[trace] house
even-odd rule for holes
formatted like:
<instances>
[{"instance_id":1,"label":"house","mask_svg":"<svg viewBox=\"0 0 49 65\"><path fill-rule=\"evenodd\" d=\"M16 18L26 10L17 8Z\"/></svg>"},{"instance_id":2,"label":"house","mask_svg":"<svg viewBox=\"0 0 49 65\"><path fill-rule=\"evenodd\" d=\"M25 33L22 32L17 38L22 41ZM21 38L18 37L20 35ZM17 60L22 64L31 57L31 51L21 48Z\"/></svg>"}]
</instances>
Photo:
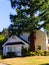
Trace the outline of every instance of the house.
<instances>
[{"instance_id":1,"label":"house","mask_svg":"<svg viewBox=\"0 0 49 65\"><path fill-rule=\"evenodd\" d=\"M12 36L3 44L3 55L5 55L6 56L8 52L15 52L17 54L17 56L21 56L21 50L23 46L24 48L27 48L27 51L29 48L30 47L30 41L28 39L30 34L29 33L24 33L20 35L21 38L18 37L14 35L14 36ZM37 51L38 46L41 46L41 48L42 50L48 51L48 37L46 33L40 30L36 31L36 39L35 39L35 51ZM32 44L33 45L33 44ZM33 47L33 46L32 47Z\"/></svg>"},{"instance_id":2,"label":"house","mask_svg":"<svg viewBox=\"0 0 49 65\"><path fill-rule=\"evenodd\" d=\"M45 34L47 33L40 30L37 30L36 33L36 38L34 44L35 42L35 51L37 51L38 46L41 46L41 49L44 50L48 51L49 46L48 43L48 39L49 39L47 34ZM23 35L21 35L21 39L22 38L29 42L30 43L28 39L30 34L28 33L23 33ZM33 43L32 46L33 48Z\"/></svg>"},{"instance_id":3,"label":"house","mask_svg":"<svg viewBox=\"0 0 49 65\"><path fill-rule=\"evenodd\" d=\"M48 51L48 35L44 32L40 30L39 30L37 31L36 32L36 37L35 46L35 50L37 50L37 47L40 46L41 46L42 51L43 50Z\"/></svg>"},{"instance_id":4,"label":"house","mask_svg":"<svg viewBox=\"0 0 49 65\"><path fill-rule=\"evenodd\" d=\"M10 37L3 45L3 55L5 55L6 56L8 52L15 52L17 56L21 56L21 51L22 47L29 49L27 48L29 48L29 44L23 40L18 37L14 35Z\"/></svg>"}]
</instances>

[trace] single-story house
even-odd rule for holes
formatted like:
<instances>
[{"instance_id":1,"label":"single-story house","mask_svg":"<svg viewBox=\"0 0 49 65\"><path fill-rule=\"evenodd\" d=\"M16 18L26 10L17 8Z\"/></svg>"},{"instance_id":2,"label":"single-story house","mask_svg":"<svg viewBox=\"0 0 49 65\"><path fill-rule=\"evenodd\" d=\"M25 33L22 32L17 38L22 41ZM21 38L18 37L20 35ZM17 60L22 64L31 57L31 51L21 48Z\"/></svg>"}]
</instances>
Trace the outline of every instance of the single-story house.
<instances>
[{"instance_id":1,"label":"single-story house","mask_svg":"<svg viewBox=\"0 0 49 65\"><path fill-rule=\"evenodd\" d=\"M15 52L17 56L21 56L21 51L22 47L27 48L28 50L29 46L28 42L25 41L14 35L10 37L3 45L3 55L5 55L6 56L8 52Z\"/></svg>"},{"instance_id":2,"label":"single-story house","mask_svg":"<svg viewBox=\"0 0 49 65\"><path fill-rule=\"evenodd\" d=\"M23 47L28 49L30 46L30 41L28 40L29 34L27 33L23 33L20 37L22 38L20 38L16 36L11 36L3 45L3 55L5 55L6 56L8 52L14 52L19 56L21 56L21 53L22 45ZM38 30L37 32L36 30L36 34L35 47L35 51L37 51L38 46L41 46L41 49L44 50L48 51L48 37L46 33L40 30ZM25 42L25 40L26 40L26 41ZM33 47L33 46L32 45L32 47Z\"/></svg>"}]
</instances>

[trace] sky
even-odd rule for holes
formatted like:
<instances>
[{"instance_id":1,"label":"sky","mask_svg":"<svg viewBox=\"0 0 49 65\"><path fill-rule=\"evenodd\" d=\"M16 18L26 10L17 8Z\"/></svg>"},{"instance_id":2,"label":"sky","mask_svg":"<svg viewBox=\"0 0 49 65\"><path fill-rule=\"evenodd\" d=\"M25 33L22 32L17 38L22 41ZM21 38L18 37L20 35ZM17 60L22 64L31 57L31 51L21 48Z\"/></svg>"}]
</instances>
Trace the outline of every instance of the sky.
<instances>
[{"instance_id":1,"label":"sky","mask_svg":"<svg viewBox=\"0 0 49 65\"><path fill-rule=\"evenodd\" d=\"M12 14L16 14L15 9L14 11L11 7L10 0L0 0L0 30L1 32L4 28L8 28L11 23L10 20L9 15Z\"/></svg>"},{"instance_id":2,"label":"sky","mask_svg":"<svg viewBox=\"0 0 49 65\"><path fill-rule=\"evenodd\" d=\"M16 13L15 10L12 9L10 3L10 1L8 0L0 0L0 30L1 32L4 28L8 28L11 23L10 20L9 15L11 14L15 14Z\"/></svg>"}]
</instances>

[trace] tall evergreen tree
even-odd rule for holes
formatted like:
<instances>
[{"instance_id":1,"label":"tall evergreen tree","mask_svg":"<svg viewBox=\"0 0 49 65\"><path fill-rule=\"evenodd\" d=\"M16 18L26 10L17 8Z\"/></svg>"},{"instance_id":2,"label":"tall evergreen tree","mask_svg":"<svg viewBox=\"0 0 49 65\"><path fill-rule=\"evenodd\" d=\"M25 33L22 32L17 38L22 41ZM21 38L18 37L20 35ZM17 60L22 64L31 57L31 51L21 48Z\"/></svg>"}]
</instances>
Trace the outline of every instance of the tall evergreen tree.
<instances>
[{"instance_id":1,"label":"tall evergreen tree","mask_svg":"<svg viewBox=\"0 0 49 65\"><path fill-rule=\"evenodd\" d=\"M35 51L35 36L36 38L35 34L37 33L35 33L37 29L41 29L39 28L44 27L46 29L48 29L49 24L48 26L49 20L49 0L10 0L11 4L11 7L16 10L17 14L16 15L12 15L11 13L10 18L12 23L10 27L9 28L10 32L13 34L18 34L18 35L22 32L26 31L30 32L30 43L31 41L30 46L31 51ZM35 13L36 13L39 12L36 16L35 17ZM39 23L44 22L41 24Z\"/></svg>"}]
</instances>

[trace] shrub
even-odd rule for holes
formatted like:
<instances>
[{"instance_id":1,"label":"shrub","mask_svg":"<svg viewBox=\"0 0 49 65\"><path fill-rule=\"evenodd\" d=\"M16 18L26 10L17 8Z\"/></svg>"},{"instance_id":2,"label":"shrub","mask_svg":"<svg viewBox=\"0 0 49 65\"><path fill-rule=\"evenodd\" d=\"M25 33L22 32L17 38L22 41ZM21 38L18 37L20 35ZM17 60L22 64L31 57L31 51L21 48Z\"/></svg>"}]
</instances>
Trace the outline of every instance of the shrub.
<instances>
[{"instance_id":1,"label":"shrub","mask_svg":"<svg viewBox=\"0 0 49 65\"><path fill-rule=\"evenodd\" d=\"M44 52L44 56L47 56L47 52L45 50Z\"/></svg>"},{"instance_id":2,"label":"shrub","mask_svg":"<svg viewBox=\"0 0 49 65\"><path fill-rule=\"evenodd\" d=\"M27 55L30 56L30 47L27 52Z\"/></svg>"},{"instance_id":3,"label":"shrub","mask_svg":"<svg viewBox=\"0 0 49 65\"><path fill-rule=\"evenodd\" d=\"M37 50L41 50L41 46L38 46Z\"/></svg>"},{"instance_id":4,"label":"shrub","mask_svg":"<svg viewBox=\"0 0 49 65\"><path fill-rule=\"evenodd\" d=\"M43 56L44 54L44 50L39 50L38 53L39 55Z\"/></svg>"},{"instance_id":5,"label":"shrub","mask_svg":"<svg viewBox=\"0 0 49 65\"><path fill-rule=\"evenodd\" d=\"M47 56L49 56L49 51L46 52Z\"/></svg>"},{"instance_id":6,"label":"shrub","mask_svg":"<svg viewBox=\"0 0 49 65\"><path fill-rule=\"evenodd\" d=\"M0 53L0 59L4 58L3 57L3 55L1 51Z\"/></svg>"},{"instance_id":7,"label":"shrub","mask_svg":"<svg viewBox=\"0 0 49 65\"><path fill-rule=\"evenodd\" d=\"M1 60L3 56L0 54L0 58Z\"/></svg>"},{"instance_id":8,"label":"shrub","mask_svg":"<svg viewBox=\"0 0 49 65\"><path fill-rule=\"evenodd\" d=\"M32 52L31 50L30 55L31 56L35 56L35 52Z\"/></svg>"},{"instance_id":9,"label":"shrub","mask_svg":"<svg viewBox=\"0 0 49 65\"><path fill-rule=\"evenodd\" d=\"M27 56L27 49L26 48L22 48L21 53L23 57L26 56Z\"/></svg>"},{"instance_id":10,"label":"shrub","mask_svg":"<svg viewBox=\"0 0 49 65\"><path fill-rule=\"evenodd\" d=\"M49 56L49 51L44 51L44 56Z\"/></svg>"},{"instance_id":11,"label":"shrub","mask_svg":"<svg viewBox=\"0 0 49 65\"><path fill-rule=\"evenodd\" d=\"M39 56L41 55L42 56L49 56L49 51L39 50L34 54Z\"/></svg>"},{"instance_id":12,"label":"shrub","mask_svg":"<svg viewBox=\"0 0 49 65\"><path fill-rule=\"evenodd\" d=\"M15 52L8 52L7 55L7 57L15 57L16 56Z\"/></svg>"},{"instance_id":13,"label":"shrub","mask_svg":"<svg viewBox=\"0 0 49 65\"><path fill-rule=\"evenodd\" d=\"M38 46L37 49L36 55L39 55L37 56L42 55L43 57L44 53L44 50L41 50L41 46Z\"/></svg>"},{"instance_id":14,"label":"shrub","mask_svg":"<svg viewBox=\"0 0 49 65\"><path fill-rule=\"evenodd\" d=\"M40 56L39 55L43 56L44 55L44 51L42 50L38 50L36 54L36 55Z\"/></svg>"},{"instance_id":15,"label":"shrub","mask_svg":"<svg viewBox=\"0 0 49 65\"><path fill-rule=\"evenodd\" d=\"M44 55L44 51L43 50L39 50L39 54L43 56Z\"/></svg>"}]
</instances>

